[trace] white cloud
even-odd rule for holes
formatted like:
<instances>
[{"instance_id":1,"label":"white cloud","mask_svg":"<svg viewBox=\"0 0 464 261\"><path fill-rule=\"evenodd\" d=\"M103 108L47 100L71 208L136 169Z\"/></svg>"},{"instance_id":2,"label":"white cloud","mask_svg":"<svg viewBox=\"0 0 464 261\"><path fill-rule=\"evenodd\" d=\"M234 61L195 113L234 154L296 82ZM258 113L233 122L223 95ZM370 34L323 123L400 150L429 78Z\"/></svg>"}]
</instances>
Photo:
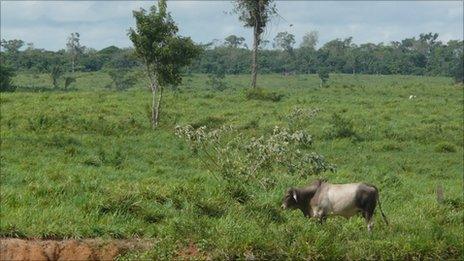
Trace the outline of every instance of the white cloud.
<instances>
[{"instance_id":1,"label":"white cloud","mask_svg":"<svg viewBox=\"0 0 464 261\"><path fill-rule=\"evenodd\" d=\"M277 6L281 18L274 19L266 30L265 38L272 41L278 31L288 31L296 35L297 44L305 33L314 30L319 30L321 43L337 38L343 38L352 36L355 43L372 42L386 42L412 37L425 32L437 32L444 41L463 38L463 3L459 1L355 2L333 1L329 2L303 1L278 1ZM1 37L7 39L18 38L35 43L36 47L56 50L64 47L67 36L72 32L81 32L82 44L99 49L111 45L126 47L131 45L127 37L127 29L135 24L131 12L141 7L148 9L153 1L5 1L1 1ZM228 35L233 34L244 36L250 46L251 30L243 27L235 15L224 13L232 11L232 1L169 1L168 7L179 26L181 34L200 42L208 42L214 39L222 39Z\"/></svg>"}]
</instances>

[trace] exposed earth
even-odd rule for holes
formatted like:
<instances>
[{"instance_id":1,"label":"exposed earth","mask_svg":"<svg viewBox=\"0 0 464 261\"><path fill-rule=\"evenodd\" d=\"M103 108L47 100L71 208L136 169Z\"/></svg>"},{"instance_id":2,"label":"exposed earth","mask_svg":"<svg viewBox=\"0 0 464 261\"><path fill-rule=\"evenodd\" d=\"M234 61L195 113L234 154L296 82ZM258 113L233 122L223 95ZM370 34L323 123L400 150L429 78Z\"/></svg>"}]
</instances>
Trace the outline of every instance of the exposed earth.
<instances>
[{"instance_id":1,"label":"exposed earth","mask_svg":"<svg viewBox=\"0 0 464 261\"><path fill-rule=\"evenodd\" d=\"M47 240L25 239L3 238L0 241L0 260L87 260L112 260L119 255L124 253L128 250L141 249L146 249L151 245L149 242L138 240L115 240L107 241L96 239L74 240Z\"/></svg>"}]
</instances>

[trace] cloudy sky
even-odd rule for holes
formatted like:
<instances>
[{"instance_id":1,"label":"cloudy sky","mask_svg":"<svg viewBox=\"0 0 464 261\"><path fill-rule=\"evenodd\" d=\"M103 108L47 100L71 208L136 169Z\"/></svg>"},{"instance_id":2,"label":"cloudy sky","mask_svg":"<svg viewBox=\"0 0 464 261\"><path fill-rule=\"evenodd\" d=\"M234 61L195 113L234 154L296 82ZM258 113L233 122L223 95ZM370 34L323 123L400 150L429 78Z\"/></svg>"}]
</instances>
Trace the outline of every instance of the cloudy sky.
<instances>
[{"instance_id":1,"label":"cloudy sky","mask_svg":"<svg viewBox=\"0 0 464 261\"><path fill-rule=\"evenodd\" d=\"M280 17L274 19L267 29L265 38L272 41L277 32L286 31L296 34L297 45L304 34L312 30L319 31L321 43L337 38L352 36L355 43L374 42L388 42L418 35L425 32L438 32L442 41L453 39L463 39L463 1L377 1L373 2L361 1L277 1ZM9 1L1 0L1 39L21 39L27 42L33 42L36 48L55 50L64 48L67 36L72 32L79 32L81 36L81 44L98 49L113 45L124 47L132 46L127 36L127 29L135 24L131 11L142 7L147 9L154 1ZM179 27L181 35L190 36L196 41L205 43L217 39L222 39L231 34L244 36L250 46L251 30L243 28L235 15L229 13L233 6L232 1L168 1L168 8Z\"/></svg>"}]
</instances>

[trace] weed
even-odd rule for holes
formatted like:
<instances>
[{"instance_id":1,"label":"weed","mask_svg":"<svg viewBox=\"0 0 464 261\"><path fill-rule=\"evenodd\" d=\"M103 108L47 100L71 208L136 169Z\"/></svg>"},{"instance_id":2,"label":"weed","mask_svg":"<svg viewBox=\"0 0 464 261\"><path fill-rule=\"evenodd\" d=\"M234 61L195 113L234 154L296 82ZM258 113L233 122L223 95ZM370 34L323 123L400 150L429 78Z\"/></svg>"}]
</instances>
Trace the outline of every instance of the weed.
<instances>
[{"instance_id":1,"label":"weed","mask_svg":"<svg viewBox=\"0 0 464 261\"><path fill-rule=\"evenodd\" d=\"M331 120L332 128L327 132L326 136L329 138L345 138L354 137L357 135L356 134L352 120L343 117L339 114L335 112L332 116Z\"/></svg>"}]
</instances>

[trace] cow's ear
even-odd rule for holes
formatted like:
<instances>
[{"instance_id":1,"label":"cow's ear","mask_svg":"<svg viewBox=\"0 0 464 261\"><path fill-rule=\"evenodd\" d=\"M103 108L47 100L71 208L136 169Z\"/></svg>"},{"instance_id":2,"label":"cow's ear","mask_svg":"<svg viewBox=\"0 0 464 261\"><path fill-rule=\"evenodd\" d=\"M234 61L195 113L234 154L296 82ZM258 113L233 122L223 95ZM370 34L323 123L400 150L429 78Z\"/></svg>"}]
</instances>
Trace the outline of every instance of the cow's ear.
<instances>
[{"instance_id":1,"label":"cow's ear","mask_svg":"<svg viewBox=\"0 0 464 261\"><path fill-rule=\"evenodd\" d=\"M297 195L296 191L293 191L293 197L295 201L296 203L297 201Z\"/></svg>"}]
</instances>

